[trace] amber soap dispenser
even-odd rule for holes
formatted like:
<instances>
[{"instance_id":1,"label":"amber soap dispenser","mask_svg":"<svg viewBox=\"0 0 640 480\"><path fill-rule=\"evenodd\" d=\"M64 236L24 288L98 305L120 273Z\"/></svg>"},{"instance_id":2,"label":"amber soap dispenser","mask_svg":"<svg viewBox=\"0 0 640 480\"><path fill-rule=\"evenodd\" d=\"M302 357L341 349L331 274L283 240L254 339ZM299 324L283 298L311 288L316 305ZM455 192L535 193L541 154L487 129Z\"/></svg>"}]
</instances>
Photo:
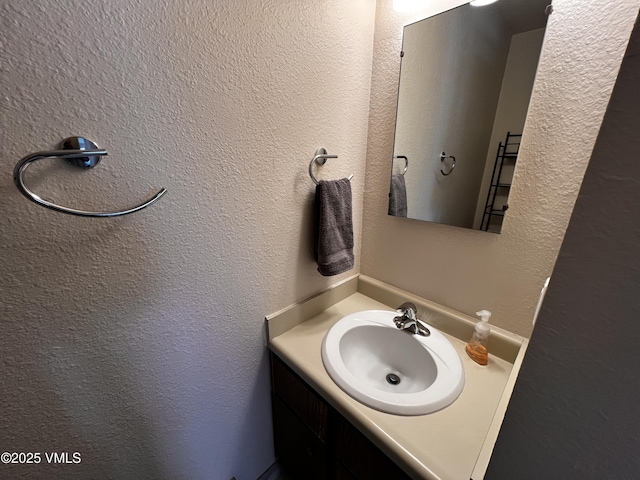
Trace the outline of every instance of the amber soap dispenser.
<instances>
[{"instance_id":1,"label":"amber soap dispenser","mask_svg":"<svg viewBox=\"0 0 640 480\"><path fill-rule=\"evenodd\" d=\"M480 365L487 365L488 361L488 343L490 328L488 322L491 315L491 312L487 310L482 310L476 313L481 319L475 326L474 332L472 337L465 349L470 358Z\"/></svg>"}]
</instances>

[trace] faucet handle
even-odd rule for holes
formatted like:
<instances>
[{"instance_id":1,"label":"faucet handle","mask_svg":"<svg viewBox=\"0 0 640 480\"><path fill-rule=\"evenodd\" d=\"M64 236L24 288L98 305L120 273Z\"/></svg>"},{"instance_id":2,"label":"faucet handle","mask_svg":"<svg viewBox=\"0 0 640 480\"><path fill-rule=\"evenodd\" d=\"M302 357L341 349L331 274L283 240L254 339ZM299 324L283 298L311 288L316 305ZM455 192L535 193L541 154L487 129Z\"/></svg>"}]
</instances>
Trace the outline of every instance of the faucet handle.
<instances>
[{"instance_id":1,"label":"faucet handle","mask_svg":"<svg viewBox=\"0 0 640 480\"><path fill-rule=\"evenodd\" d=\"M417 319L417 308L415 304L411 302L405 302L396 309L397 312L402 314L403 316L407 316L413 320Z\"/></svg>"}]
</instances>

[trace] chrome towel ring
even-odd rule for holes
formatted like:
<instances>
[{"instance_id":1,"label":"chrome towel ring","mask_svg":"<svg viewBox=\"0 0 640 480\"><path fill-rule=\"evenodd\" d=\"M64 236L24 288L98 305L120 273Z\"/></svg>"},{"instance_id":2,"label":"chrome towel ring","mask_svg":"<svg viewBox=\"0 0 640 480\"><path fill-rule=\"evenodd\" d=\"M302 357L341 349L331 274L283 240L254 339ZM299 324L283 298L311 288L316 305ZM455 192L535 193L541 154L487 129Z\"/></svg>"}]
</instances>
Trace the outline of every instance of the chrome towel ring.
<instances>
[{"instance_id":1,"label":"chrome towel ring","mask_svg":"<svg viewBox=\"0 0 640 480\"><path fill-rule=\"evenodd\" d=\"M446 173L441 168L441 171L442 175L446 176L450 175L453 171L455 167L456 163L456 160L454 156L446 156L445 152L440 153L440 161L443 162L448 158L452 158L452 162L451 167L448 173Z\"/></svg>"},{"instance_id":2,"label":"chrome towel ring","mask_svg":"<svg viewBox=\"0 0 640 480\"><path fill-rule=\"evenodd\" d=\"M313 166L315 162L319 165L324 165L327 159L335 159L339 157L336 155L329 155L325 149L321 147L316 150L315 155L311 161L309 165L309 174L313 182L317 185L320 184L316 178L313 173ZM348 178L350 181L353 177L352 173Z\"/></svg>"},{"instance_id":3,"label":"chrome towel ring","mask_svg":"<svg viewBox=\"0 0 640 480\"><path fill-rule=\"evenodd\" d=\"M125 215L138 211L154 203L165 194L167 190L163 188L151 198L136 206L123 210L112 212L90 212L66 207L44 200L27 187L24 180L25 171L33 162L46 158L63 158L73 165L84 168L94 168L100 161L100 157L108 154L105 149L99 149L95 143L83 137L69 137L61 142L60 150L37 152L26 156L20 160L14 169L14 181L19 191L28 199L41 206L63 213L80 216L95 217L113 217Z\"/></svg>"},{"instance_id":4,"label":"chrome towel ring","mask_svg":"<svg viewBox=\"0 0 640 480\"><path fill-rule=\"evenodd\" d=\"M400 159L404 159L405 163L405 166L402 172L402 176L403 174L404 176L408 169L409 161L407 156L399 155L393 157L395 158Z\"/></svg>"}]
</instances>

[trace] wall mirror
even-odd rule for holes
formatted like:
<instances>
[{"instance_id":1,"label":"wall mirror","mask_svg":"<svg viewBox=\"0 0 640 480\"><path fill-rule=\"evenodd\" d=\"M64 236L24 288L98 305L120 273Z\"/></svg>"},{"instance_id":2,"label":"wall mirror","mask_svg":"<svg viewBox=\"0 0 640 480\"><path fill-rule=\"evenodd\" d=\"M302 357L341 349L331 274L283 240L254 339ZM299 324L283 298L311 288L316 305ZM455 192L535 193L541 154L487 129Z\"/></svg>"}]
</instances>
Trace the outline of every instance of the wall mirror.
<instances>
[{"instance_id":1,"label":"wall mirror","mask_svg":"<svg viewBox=\"0 0 640 480\"><path fill-rule=\"evenodd\" d=\"M544 35L547 17L545 10L550 0L502 0L490 5L476 7L466 4L404 27L393 159L388 213L392 215L491 232L499 233L508 208L508 197Z\"/></svg>"}]
</instances>

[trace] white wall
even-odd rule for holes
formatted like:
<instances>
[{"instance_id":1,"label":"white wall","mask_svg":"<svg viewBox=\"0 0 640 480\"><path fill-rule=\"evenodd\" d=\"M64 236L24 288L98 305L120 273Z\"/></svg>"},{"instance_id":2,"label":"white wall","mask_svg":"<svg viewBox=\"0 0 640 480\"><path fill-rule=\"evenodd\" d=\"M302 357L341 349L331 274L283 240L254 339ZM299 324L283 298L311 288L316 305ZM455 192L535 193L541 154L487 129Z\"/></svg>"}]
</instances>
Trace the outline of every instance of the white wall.
<instances>
[{"instance_id":1,"label":"white wall","mask_svg":"<svg viewBox=\"0 0 640 480\"><path fill-rule=\"evenodd\" d=\"M1 478L227 479L254 480L273 462L268 366L263 338L263 317L358 271L375 3L371 1L202 1L162 2L38 0L0 3L0 129L0 295L2 391L0 398L0 443L5 451L79 451L83 463L50 469L46 465L0 466ZM317 171L318 178L337 178L353 173L356 269L339 277L321 277L312 258L312 199L314 188L306 169L319 145L340 156ZM64 137L81 133L109 150L109 154L95 170L80 173L58 161L44 160L29 169L27 183L43 197L88 210L131 205L163 186L169 191L155 206L127 217L111 220L70 217L38 207L21 196L12 181L12 168L24 154L54 147Z\"/></svg>"},{"instance_id":2,"label":"white wall","mask_svg":"<svg viewBox=\"0 0 640 480\"><path fill-rule=\"evenodd\" d=\"M521 134L524 128L530 98L536 74L538 62L546 29L542 28L513 35L510 46L491 135L480 192L477 199L477 206L473 228L479 229L482 224L487 195L493 172L498 148L500 141L504 143L507 132L514 134ZM508 161L504 163L501 182L509 182L513 179L514 163ZM498 193L503 197L509 192L499 188ZM502 198L502 202L495 205L500 208L506 202L506 198Z\"/></svg>"},{"instance_id":3,"label":"white wall","mask_svg":"<svg viewBox=\"0 0 640 480\"><path fill-rule=\"evenodd\" d=\"M510 208L501 235L388 216L389 163L392 156L400 48L403 25L461 3L457 1L433 1L420 12L401 14L394 12L390 0L380 0L377 7L367 161L361 272L470 315L481 308L492 310L497 325L527 337L531 331L531 321L542 283L551 273L603 116L640 3L636 0L610 1L554 0L554 13L550 17L529 111L529 116L510 200Z\"/></svg>"},{"instance_id":4,"label":"white wall","mask_svg":"<svg viewBox=\"0 0 640 480\"><path fill-rule=\"evenodd\" d=\"M472 227L485 157L498 100L511 37L507 25L489 9L479 9L465 5L404 28L402 48L403 52L398 101L398 123L396 127L394 155L406 155L409 159L409 168L406 173L408 217L460 226ZM443 176L440 170L451 168L440 163L440 155L442 151L456 158L455 175ZM398 168L404 167L402 161L397 160Z\"/></svg>"}]
</instances>

